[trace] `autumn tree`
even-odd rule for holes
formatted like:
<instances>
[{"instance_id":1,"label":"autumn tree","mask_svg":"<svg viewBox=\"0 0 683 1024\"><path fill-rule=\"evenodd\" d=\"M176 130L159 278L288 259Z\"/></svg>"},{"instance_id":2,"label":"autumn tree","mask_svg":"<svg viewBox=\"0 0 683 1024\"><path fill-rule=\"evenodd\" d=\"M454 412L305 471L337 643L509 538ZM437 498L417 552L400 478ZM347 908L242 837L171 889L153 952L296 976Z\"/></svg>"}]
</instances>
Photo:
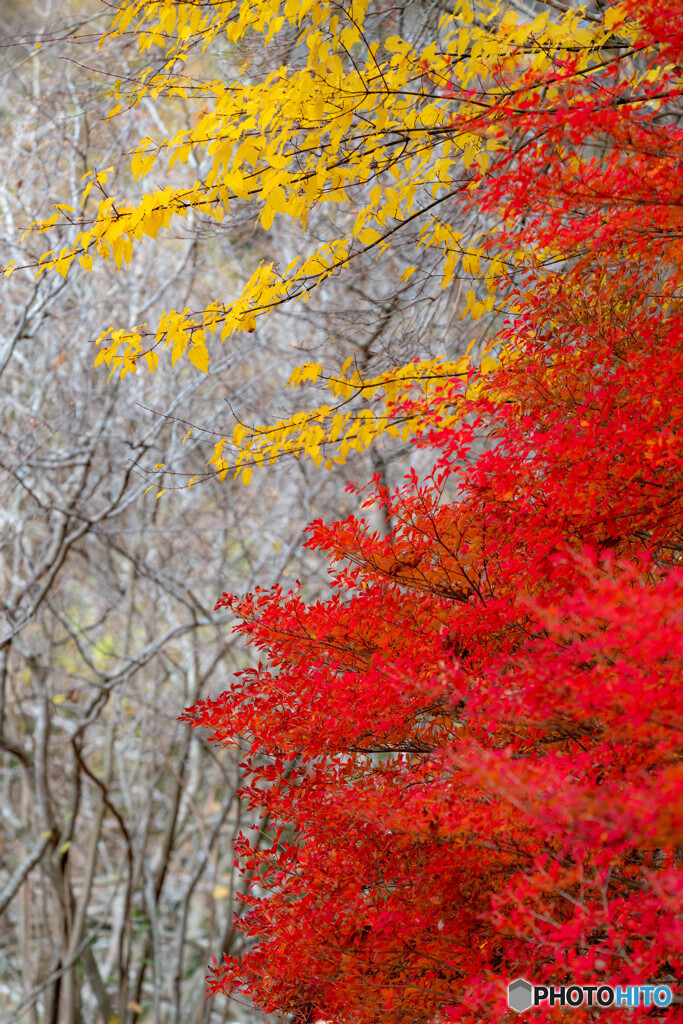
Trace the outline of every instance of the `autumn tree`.
<instances>
[{"instance_id":1,"label":"autumn tree","mask_svg":"<svg viewBox=\"0 0 683 1024\"><path fill-rule=\"evenodd\" d=\"M260 260L233 297L215 294L203 309L169 309L152 325L115 325L101 333L97 360L124 374L145 366L154 371L165 348L174 364L183 357L205 370L219 341L237 343L273 311L297 307L362 267L366 281L386 266L394 276L393 288L385 290L388 321L397 307L440 292L450 305L440 329L458 340L428 352L414 331L412 345L398 353L403 361L374 368L337 347L291 374L290 386L316 381L324 386L323 402L264 425L241 419L217 441L211 468L222 477L232 468L248 482L254 465L300 454L329 465L373 443L382 434L409 436L415 424L394 417L395 400L416 380L427 391L448 374L467 371L469 349L479 358L483 339L502 298L499 285L528 254L510 250L506 256L489 242L505 211L481 206L481 189L525 142L518 115L547 87L552 91L565 77L628 67L632 57L630 30L616 17L551 6L528 22L503 5L458 3L450 10L405 3L388 7L383 2L240 3L131 0L122 5L104 45L133 32L139 41L140 65L115 87L114 119L146 103L183 102L193 110L191 126L143 138L131 156L130 171L137 182L154 181L154 187L134 186L122 166L112 187L111 170L94 167L83 189L84 215L68 208L41 222L41 231L72 225L68 239L57 238L38 270L66 274L72 265L104 257L127 265L144 238L158 239L184 222L201 223L208 230L229 230L236 217L252 216L264 232L287 226L295 241ZM194 169L194 181L177 180L183 163ZM456 326L466 314L482 327L465 330ZM372 303L375 297L367 282L360 301ZM254 51L265 43L266 70ZM358 307L358 290L344 299Z\"/></svg>"},{"instance_id":2,"label":"autumn tree","mask_svg":"<svg viewBox=\"0 0 683 1024\"><path fill-rule=\"evenodd\" d=\"M396 527L385 541L357 519L311 527L309 543L336 562L334 599L314 606L280 589L219 602L240 612L243 631L260 650L264 666L245 673L218 699L199 702L187 715L224 743L247 748L251 801L283 824L270 832L272 849L257 853L245 834L241 849L244 867L259 872L244 927L257 943L251 954L214 966L213 990L243 986L265 1009L297 1015L304 1005L331 1020L497 1019L506 1013L507 982L520 975L540 983L675 983L681 969L680 890L681 461L674 442L681 414L669 391L681 370L681 304L662 305L639 292L629 300L605 296L604 281L581 278L576 291L546 292L540 309L524 302L511 329L521 353L513 369L496 375L507 400L470 402L470 426L443 429L430 409L423 411L424 438L438 460L433 476L421 485L414 479L386 502ZM493 445L484 456L471 455L481 434ZM628 1010L598 1010L620 1021ZM677 1020L680 1004L660 1013Z\"/></svg>"},{"instance_id":3,"label":"autumn tree","mask_svg":"<svg viewBox=\"0 0 683 1024\"><path fill-rule=\"evenodd\" d=\"M415 423L418 445L432 453L434 470L424 481L412 473L394 495L379 487L370 499L383 504L394 529L384 539L359 518L309 527L309 544L330 558L335 596L315 605L279 588L219 601L242 616L241 630L262 654L263 664L238 676L227 693L188 708L187 719L213 730L215 741L244 749L255 818L266 807L271 848L257 852L245 834L240 848L244 867L259 873L242 926L257 944L248 954L213 965L213 991L242 987L265 1009L298 1018L342 1021L479 1020L505 1016L507 983L519 975L547 984L673 984L681 973L681 718L683 471L680 454L683 316L680 297L680 74L683 34L678 7L622 4L608 13L611 25L624 18L631 49L587 75L567 56L552 84L528 71L535 84L526 100L513 90L497 104L500 132L521 142L500 158L499 172L480 182L476 201L508 218L491 245L508 258L522 251L527 266L510 288L510 313L496 339L502 355L498 368L441 383L430 397L416 392L400 400L398 414ZM630 1009L577 1009L578 1019L625 1019ZM680 1019L680 996L670 1005L650 1008L650 1016ZM538 1016L552 1020L563 1010L546 1006Z\"/></svg>"}]
</instances>

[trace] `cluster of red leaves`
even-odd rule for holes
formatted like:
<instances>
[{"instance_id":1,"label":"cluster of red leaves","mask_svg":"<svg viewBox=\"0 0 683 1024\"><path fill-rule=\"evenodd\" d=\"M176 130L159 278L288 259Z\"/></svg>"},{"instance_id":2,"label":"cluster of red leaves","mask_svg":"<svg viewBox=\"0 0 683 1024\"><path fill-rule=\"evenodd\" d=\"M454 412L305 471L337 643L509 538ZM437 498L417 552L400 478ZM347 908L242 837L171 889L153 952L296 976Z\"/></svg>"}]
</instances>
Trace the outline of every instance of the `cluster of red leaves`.
<instances>
[{"instance_id":1,"label":"cluster of red leaves","mask_svg":"<svg viewBox=\"0 0 683 1024\"><path fill-rule=\"evenodd\" d=\"M217 742L242 744L249 782L244 794L259 815L259 842L242 836L237 854L253 879L242 924L250 951L213 966L211 990L243 989L260 1007L299 1019L363 1023L502 1019L509 980L521 975L538 984L675 983L683 964L681 672L683 668L683 305L678 295L683 135L669 117L658 120L622 77L568 80L564 115L538 104L514 115L524 144L481 182L477 201L527 218L509 230L503 245L535 253L501 339L515 355L489 377L460 429L444 426L430 404L422 407L421 445L434 450L434 474L421 483L413 474L396 495L379 494L393 528L383 539L359 519L310 526L309 544L334 564L332 598L313 605L278 589L218 602L238 613L241 631L265 656L264 663L239 675L227 693L186 710L186 718L211 730ZM683 20L680 4L629 3L642 25L641 52L669 67L657 87L671 98L683 59ZM573 1019L626 1020L629 1009L573 1010ZM683 1019L680 1001L649 1015ZM545 265L551 250L567 256L560 272ZM567 1012L558 1007L533 1011L540 1021Z\"/></svg>"}]
</instances>

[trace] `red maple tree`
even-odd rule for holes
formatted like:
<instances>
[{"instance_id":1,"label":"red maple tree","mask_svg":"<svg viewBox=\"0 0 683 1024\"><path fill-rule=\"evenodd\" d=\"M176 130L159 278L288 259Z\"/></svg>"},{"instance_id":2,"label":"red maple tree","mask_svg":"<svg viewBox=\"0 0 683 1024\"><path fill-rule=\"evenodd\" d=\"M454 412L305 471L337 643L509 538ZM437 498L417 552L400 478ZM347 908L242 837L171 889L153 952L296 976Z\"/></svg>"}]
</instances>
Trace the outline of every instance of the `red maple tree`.
<instances>
[{"instance_id":1,"label":"red maple tree","mask_svg":"<svg viewBox=\"0 0 683 1024\"><path fill-rule=\"evenodd\" d=\"M423 418L419 444L434 453L434 472L424 481L411 474L394 496L377 490L393 528L383 539L359 519L309 526L309 545L329 556L334 596L315 605L279 589L219 601L240 615L239 629L264 655L264 662L238 676L227 693L186 710L188 720L211 729L217 743L243 743L249 782L244 795L268 824L269 849L259 851L243 836L237 854L254 877L242 926L252 942L245 956L213 965L211 990L242 988L262 1008L304 1020L371 1022L498 1019L507 1013L507 983L521 975L539 984L674 983L683 963L681 672L683 665L683 315L680 273L683 133L670 109L679 96L683 45L682 8L670 2L620 5L640 25L638 39L610 65L577 79L568 66L557 69L551 101L540 90L502 99L496 113L502 134L522 141L482 178L473 201L505 214L507 227L492 243L500 254L526 252L525 272L509 280L511 312L499 339L508 354L494 374L464 384L453 380L409 410ZM575 1019L626 1019L627 1009L575 1010ZM442 418L445 398L466 412L457 428ZM650 1016L683 1017L676 1000ZM535 1010L540 1019L555 1019L561 1007Z\"/></svg>"}]
</instances>

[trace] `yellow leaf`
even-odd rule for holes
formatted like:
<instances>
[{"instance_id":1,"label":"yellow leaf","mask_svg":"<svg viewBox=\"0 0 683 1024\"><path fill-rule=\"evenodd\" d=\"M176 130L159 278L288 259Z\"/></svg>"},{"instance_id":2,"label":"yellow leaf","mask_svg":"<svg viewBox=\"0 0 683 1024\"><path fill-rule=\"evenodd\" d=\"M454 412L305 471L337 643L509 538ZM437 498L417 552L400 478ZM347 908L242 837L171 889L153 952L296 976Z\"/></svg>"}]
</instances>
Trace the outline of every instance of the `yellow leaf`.
<instances>
[{"instance_id":1,"label":"yellow leaf","mask_svg":"<svg viewBox=\"0 0 683 1024\"><path fill-rule=\"evenodd\" d=\"M207 348L203 345L194 345L189 348L187 354L189 359L192 364L204 373L208 373L209 355Z\"/></svg>"},{"instance_id":2,"label":"yellow leaf","mask_svg":"<svg viewBox=\"0 0 683 1024\"><path fill-rule=\"evenodd\" d=\"M479 274L480 264L479 255L475 252L467 252L463 257L462 262L463 272L475 275Z\"/></svg>"},{"instance_id":3,"label":"yellow leaf","mask_svg":"<svg viewBox=\"0 0 683 1024\"><path fill-rule=\"evenodd\" d=\"M531 30L532 34L538 34L543 31L547 24L550 12L547 10L539 14L533 22L531 26Z\"/></svg>"},{"instance_id":4,"label":"yellow leaf","mask_svg":"<svg viewBox=\"0 0 683 1024\"><path fill-rule=\"evenodd\" d=\"M616 25L621 23L626 20L625 15L620 5L616 4L607 8L604 17L605 26L608 31L611 31Z\"/></svg>"},{"instance_id":5,"label":"yellow leaf","mask_svg":"<svg viewBox=\"0 0 683 1024\"><path fill-rule=\"evenodd\" d=\"M276 211L271 206L267 205L261 212L260 217L261 226L263 230L268 231L272 225Z\"/></svg>"},{"instance_id":6,"label":"yellow leaf","mask_svg":"<svg viewBox=\"0 0 683 1024\"><path fill-rule=\"evenodd\" d=\"M420 122L427 127L435 126L439 121L443 119L443 113L436 105L431 105L424 108L420 113Z\"/></svg>"},{"instance_id":7,"label":"yellow leaf","mask_svg":"<svg viewBox=\"0 0 683 1024\"><path fill-rule=\"evenodd\" d=\"M382 236L378 230L371 228L363 228L358 234L358 240L364 245L370 245L376 243Z\"/></svg>"}]
</instances>

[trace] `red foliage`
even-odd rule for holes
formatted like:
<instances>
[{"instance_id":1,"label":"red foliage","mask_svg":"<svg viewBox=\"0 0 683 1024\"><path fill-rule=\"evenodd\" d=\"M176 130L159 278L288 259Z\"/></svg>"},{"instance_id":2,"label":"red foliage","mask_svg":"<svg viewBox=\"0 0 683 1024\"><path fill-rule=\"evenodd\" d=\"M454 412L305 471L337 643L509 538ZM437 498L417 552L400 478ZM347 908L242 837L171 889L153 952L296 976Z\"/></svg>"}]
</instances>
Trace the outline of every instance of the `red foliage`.
<instances>
[{"instance_id":1,"label":"red foliage","mask_svg":"<svg viewBox=\"0 0 683 1024\"><path fill-rule=\"evenodd\" d=\"M681 699L683 656L683 405L683 316L679 288L682 133L629 98L637 87L616 77L576 81L567 76L565 116L539 106L514 115L536 139L482 180L477 201L527 217L495 245L538 254L513 297L514 311L501 337L515 354L487 379L461 428L444 427L431 406L424 406L421 444L434 450L435 472L423 483L411 475L397 495L381 495L393 528L385 540L359 520L311 525L308 543L335 563L332 599L309 606L298 592L268 591L219 601L239 614L241 631L265 656L265 663L238 676L228 693L187 710L187 718L212 730L217 742L244 744L250 804L268 819L269 848L258 851L242 836L238 856L254 878L242 927L254 944L241 959L228 958L211 972L211 990L242 988L265 1010L349 1022L501 1019L507 1012L507 982L520 975L536 983L673 983L683 965ZM658 85L672 93L683 46L680 5L667 5L631 4L654 58L673 65ZM630 1010L573 1010L573 1019L630 1020ZM551 273L541 257L552 249L572 258L561 273ZM680 1002L649 1014L680 1020ZM587 158L587 146L599 135L604 155ZM544 1020L569 1011L550 1008L533 1011Z\"/></svg>"}]
</instances>

